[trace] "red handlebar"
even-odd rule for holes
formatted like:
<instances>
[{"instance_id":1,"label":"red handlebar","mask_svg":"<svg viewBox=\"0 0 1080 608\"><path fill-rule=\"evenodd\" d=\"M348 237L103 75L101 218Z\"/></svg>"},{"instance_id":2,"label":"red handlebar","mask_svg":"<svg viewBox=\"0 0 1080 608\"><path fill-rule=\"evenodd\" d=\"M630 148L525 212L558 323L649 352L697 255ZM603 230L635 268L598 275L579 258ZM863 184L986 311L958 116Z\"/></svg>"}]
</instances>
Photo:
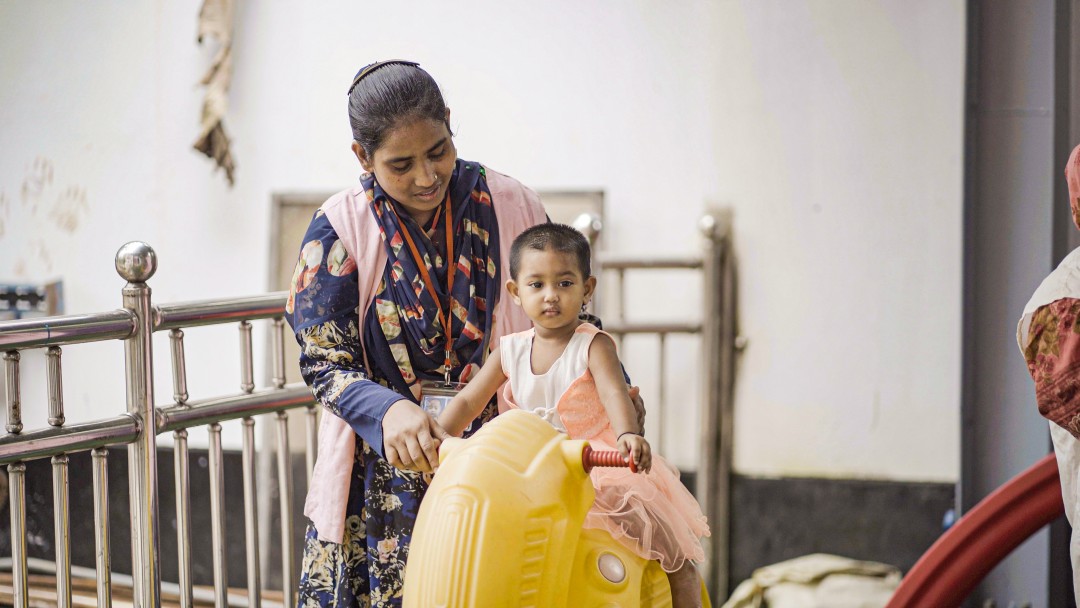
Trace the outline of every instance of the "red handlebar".
<instances>
[{"instance_id":1,"label":"red handlebar","mask_svg":"<svg viewBox=\"0 0 1080 608\"><path fill-rule=\"evenodd\" d=\"M587 473L594 467L625 467L629 466L632 472L637 472L637 467L631 458L628 463L624 458L620 452L612 450L594 450L590 445L586 444L582 454L582 461L584 468Z\"/></svg>"}]
</instances>

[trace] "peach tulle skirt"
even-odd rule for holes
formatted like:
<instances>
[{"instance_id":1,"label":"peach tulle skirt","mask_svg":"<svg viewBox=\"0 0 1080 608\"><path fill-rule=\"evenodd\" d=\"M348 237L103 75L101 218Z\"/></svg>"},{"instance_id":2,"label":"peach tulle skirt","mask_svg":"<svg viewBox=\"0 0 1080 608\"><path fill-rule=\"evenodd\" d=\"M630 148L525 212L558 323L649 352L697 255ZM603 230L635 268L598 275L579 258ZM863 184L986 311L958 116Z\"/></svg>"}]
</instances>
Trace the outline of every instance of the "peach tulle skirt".
<instances>
[{"instance_id":1,"label":"peach tulle skirt","mask_svg":"<svg viewBox=\"0 0 1080 608\"><path fill-rule=\"evenodd\" d=\"M665 571L673 572L681 568L687 560L698 563L705 558L700 538L710 535L709 525L696 500L680 481L677 470L660 456L653 453L651 472L644 474L634 473L626 468L594 468L590 473L596 493L595 504L586 516L584 527L606 530L618 541L645 559L658 561ZM606 443L593 439L589 441L595 450L616 449Z\"/></svg>"}]
</instances>

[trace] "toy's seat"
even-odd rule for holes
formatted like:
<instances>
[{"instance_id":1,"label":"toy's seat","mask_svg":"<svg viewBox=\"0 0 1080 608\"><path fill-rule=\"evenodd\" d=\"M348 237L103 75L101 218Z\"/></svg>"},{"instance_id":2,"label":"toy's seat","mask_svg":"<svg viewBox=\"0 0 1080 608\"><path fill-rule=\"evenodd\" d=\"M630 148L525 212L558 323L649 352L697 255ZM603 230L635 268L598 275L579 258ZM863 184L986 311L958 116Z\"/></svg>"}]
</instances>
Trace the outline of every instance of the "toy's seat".
<instances>
[{"instance_id":1,"label":"toy's seat","mask_svg":"<svg viewBox=\"0 0 1080 608\"><path fill-rule=\"evenodd\" d=\"M595 494L582 460L588 442L568 439L538 417L522 411L509 411L497 417L468 440L450 439L441 446L441 466L421 504L411 544L405 579L404 600L405 607L490 607L513 606L561 607L599 607L670 606L670 590L666 575L657 563L646 561L617 543L605 531L581 529Z\"/></svg>"}]
</instances>

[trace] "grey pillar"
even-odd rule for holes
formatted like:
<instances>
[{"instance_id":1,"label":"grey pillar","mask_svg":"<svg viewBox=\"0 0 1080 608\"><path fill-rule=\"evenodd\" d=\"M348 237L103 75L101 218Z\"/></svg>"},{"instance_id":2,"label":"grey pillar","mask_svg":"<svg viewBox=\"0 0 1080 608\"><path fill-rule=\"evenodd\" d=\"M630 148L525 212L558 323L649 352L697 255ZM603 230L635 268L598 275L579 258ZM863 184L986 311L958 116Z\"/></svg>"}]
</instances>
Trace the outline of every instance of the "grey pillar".
<instances>
[{"instance_id":1,"label":"grey pillar","mask_svg":"<svg viewBox=\"0 0 1080 608\"><path fill-rule=\"evenodd\" d=\"M962 513L1050 450L1047 426L1036 410L1033 387L1015 343L1015 325L1030 294L1070 248L1071 234L1060 224L1068 201L1063 194L1064 138L1068 139L1070 117L1077 107L1069 64L1075 56L1069 34L1077 0L968 1L968 49L965 159L962 429L961 476L958 491L958 505ZM1067 606L1068 573L1060 567L1061 531L1043 531L1027 542L990 574L968 603L979 606L991 598L998 605Z\"/></svg>"}]
</instances>

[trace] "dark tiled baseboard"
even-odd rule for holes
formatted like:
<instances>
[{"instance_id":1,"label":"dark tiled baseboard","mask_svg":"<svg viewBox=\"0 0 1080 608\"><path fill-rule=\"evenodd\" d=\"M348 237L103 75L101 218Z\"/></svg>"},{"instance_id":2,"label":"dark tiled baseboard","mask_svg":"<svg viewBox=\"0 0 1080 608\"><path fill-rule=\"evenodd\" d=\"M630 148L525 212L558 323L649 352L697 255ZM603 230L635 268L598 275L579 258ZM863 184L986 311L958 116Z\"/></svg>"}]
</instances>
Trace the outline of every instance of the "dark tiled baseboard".
<instances>
[{"instance_id":1,"label":"dark tiled baseboard","mask_svg":"<svg viewBox=\"0 0 1080 608\"><path fill-rule=\"evenodd\" d=\"M736 475L732 480L731 559L730 580L733 587L750 576L755 568L808 554L821 552L891 564L906 572L944 531L943 523L946 512L955 505L955 484L814 478L761 478Z\"/></svg>"}]
</instances>

